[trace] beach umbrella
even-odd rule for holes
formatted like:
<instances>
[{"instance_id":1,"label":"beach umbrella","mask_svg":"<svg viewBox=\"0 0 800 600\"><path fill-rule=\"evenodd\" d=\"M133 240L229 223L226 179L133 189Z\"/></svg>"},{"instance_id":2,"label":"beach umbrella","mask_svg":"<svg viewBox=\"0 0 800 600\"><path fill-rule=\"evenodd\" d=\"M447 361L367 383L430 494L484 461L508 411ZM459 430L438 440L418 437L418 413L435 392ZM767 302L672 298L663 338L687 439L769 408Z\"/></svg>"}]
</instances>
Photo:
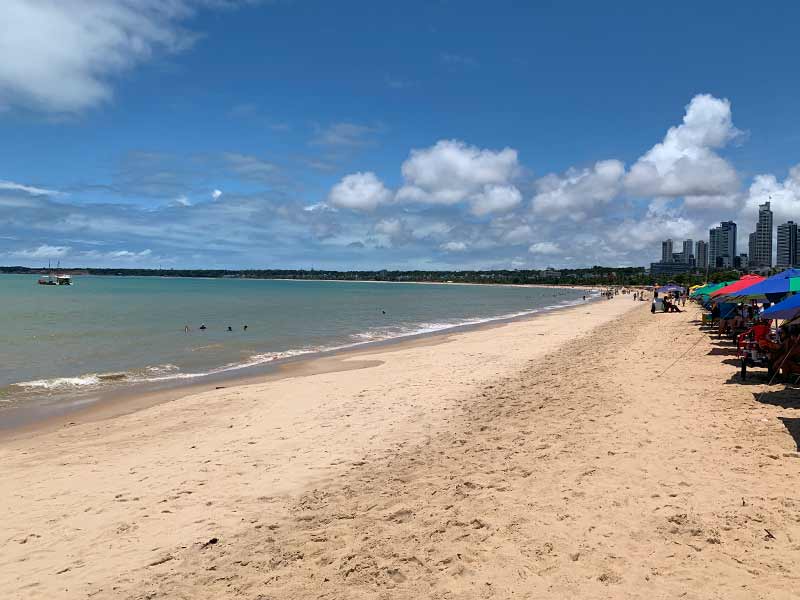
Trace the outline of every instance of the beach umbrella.
<instances>
[{"instance_id":1,"label":"beach umbrella","mask_svg":"<svg viewBox=\"0 0 800 600\"><path fill-rule=\"evenodd\" d=\"M657 289L658 293L668 293L676 291L681 292L685 291L685 288L682 287L675 284L669 284L664 286Z\"/></svg>"},{"instance_id":2,"label":"beach umbrella","mask_svg":"<svg viewBox=\"0 0 800 600\"><path fill-rule=\"evenodd\" d=\"M761 312L761 316L766 319L792 319L800 315L800 295L794 295Z\"/></svg>"},{"instance_id":3,"label":"beach umbrella","mask_svg":"<svg viewBox=\"0 0 800 600\"><path fill-rule=\"evenodd\" d=\"M733 294L730 294L731 298L735 298L740 301L745 300L756 300L767 299L771 301L777 301L787 294L800 291L800 269L788 269L762 281Z\"/></svg>"},{"instance_id":4,"label":"beach umbrella","mask_svg":"<svg viewBox=\"0 0 800 600\"><path fill-rule=\"evenodd\" d=\"M715 291L711 292L710 297L715 299L721 296L727 296L751 286L764 280L764 277L756 275L746 275L734 282Z\"/></svg>"},{"instance_id":5,"label":"beach umbrella","mask_svg":"<svg viewBox=\"0 0 800 600\"><path fill-rule=\"evenodd\" d=\"M707 296L711 294L712 292L722 288L728 285L733 282L723 282L719 283L712 283L706 284L694 290L691 294L692 297Z\"/></svg>"}]
</instances>

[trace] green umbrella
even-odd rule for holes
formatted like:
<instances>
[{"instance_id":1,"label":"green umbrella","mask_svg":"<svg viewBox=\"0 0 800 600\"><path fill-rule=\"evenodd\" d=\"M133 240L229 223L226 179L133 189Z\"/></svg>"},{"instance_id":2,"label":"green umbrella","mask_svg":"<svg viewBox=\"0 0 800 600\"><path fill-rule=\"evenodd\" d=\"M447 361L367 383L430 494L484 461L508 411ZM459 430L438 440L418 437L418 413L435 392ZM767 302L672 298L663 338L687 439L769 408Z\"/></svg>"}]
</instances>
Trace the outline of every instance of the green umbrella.
<instances>
[{"instance_id":1,"label":"green umbrella","mask_svg":"<svg viewBox=\"0 0 800 600\"><path fill-rule=\"evenodd\" d=\"M727 285L732 282L724 282L720 283L710 283L703 286L694 290L690 295L692 297L709 296L713 292Z\"/></svg>"}]
</instances>

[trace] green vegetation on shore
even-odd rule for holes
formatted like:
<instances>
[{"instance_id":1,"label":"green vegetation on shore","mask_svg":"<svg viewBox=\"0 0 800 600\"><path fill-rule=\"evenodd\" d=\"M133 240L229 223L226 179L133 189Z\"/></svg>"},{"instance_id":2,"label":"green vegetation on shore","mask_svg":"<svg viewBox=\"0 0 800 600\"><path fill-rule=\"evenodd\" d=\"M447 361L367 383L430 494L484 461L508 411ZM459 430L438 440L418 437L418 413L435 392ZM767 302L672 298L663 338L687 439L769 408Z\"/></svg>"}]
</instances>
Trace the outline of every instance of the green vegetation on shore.
<instances>
[{"instance_id":1,"label":"green vegetation on shore","mask_svg":"<svg viewBox=\"0 0 800 600\"><path fill-rule=\"evenodd\" d=\"M181 277L258 279L329 280L408 282L439 282L501 284L522 284L649 285L656 282L642 267L617 268L596 266L591 268L582 269L448 271L396 270L356 271L259 269L245 270L203 269L140 269L86 268L60 269L65 273L76 275ZM0 267L0 273L13 274L44 274L46 270L18 266ZM706 281L703 275L680 274L672 278L677 283L690 285ZM739 278L737 273L717 271L709 275L709 281L722 281Z\"/></svg>"}]
</instances>

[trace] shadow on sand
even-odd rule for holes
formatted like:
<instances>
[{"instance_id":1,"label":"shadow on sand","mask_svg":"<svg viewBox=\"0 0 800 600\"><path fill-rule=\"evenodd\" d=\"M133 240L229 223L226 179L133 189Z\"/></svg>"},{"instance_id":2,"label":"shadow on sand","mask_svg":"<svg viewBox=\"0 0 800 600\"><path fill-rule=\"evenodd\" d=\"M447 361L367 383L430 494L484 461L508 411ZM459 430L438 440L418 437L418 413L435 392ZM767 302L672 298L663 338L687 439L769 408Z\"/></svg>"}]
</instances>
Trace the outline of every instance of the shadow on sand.
<instances>
[{"instance_id":1,"label":"shadow on sand","mask_svg":"<svg viewBox=\"0 0 800 600\"><path fill-rule=\"evenodd\" d=\"M737 352L735 347L714 347L706 354L711 355L736 356Z\"/></svg>"},{"instance_id":2,"label":"shadow on sand","mask_svg":"<svg viewBox=\"0 0 800 600\"><path fill-rule=\"evenodd\" d=\"M796 445L798 453L800 450L800 418L796 418L778 417L785 427L786 427L787 431L792 437Z\"/></svg>"},{"instance_id":3,"label":"shadow on sand","mask_svg":"<svg viewBox=\"0 0 800 600\"><path fill-rule=\"evenodd\" d=\"M754 399L761 403L789 409L800 409L800 389L796 386L785 386L782 390L766 391L760 394L754 392Z\"/></svg>"}]
</instances>

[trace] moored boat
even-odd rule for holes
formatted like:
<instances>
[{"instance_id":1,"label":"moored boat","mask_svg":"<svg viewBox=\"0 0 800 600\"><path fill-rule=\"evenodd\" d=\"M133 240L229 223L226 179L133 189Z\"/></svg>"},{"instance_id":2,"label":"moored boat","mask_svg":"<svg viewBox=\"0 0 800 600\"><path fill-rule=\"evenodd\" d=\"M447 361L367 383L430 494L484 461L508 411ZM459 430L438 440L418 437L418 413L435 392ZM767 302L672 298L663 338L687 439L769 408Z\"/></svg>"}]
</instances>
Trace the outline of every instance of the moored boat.
<instances>
[{"instance_id":1,"label":"moored boat","mask_svg":"<svg viewBox=\"0 0 800 600\"><path fill-rule=\"evenodd\" d=\"M49 285L53 286L58 285L71 285L72 283L71 275L62 273L54 272L51 269L49 264L48 267L48 276L39 278L37 283L40 285ZM58 264L57 269L60 267L60 263Z\"/></svg>"}]
</instances>

